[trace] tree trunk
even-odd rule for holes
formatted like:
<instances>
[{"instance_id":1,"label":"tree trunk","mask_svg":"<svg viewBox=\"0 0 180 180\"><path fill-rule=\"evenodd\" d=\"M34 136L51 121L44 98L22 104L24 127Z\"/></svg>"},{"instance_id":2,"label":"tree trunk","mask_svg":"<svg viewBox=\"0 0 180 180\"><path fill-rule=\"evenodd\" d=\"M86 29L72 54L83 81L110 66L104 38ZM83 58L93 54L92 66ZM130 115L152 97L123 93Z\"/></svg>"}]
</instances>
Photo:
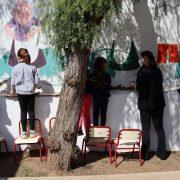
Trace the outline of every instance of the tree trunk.
<instances>
[{"instance_id":1,"label":"tree trunk","mask_svg":"<svg viewBox=\"0 0 180 180\"><path fill-rule=\"evenodd\" d=\"M71 167L71 156L75 147L76 143L77 135L77 123L79 119L81 107L85 84L87 71L87 65L89 53L89 50L82 50L78 49L75 53L69 51L67 54L67 65L65 69L64 82L61 90L57 112L56 117L56 121L54 126L49 136L49 147L48 164L51 169L57 170L61 169L62 170L69 170Z\"/></svg>"}]
</instances>

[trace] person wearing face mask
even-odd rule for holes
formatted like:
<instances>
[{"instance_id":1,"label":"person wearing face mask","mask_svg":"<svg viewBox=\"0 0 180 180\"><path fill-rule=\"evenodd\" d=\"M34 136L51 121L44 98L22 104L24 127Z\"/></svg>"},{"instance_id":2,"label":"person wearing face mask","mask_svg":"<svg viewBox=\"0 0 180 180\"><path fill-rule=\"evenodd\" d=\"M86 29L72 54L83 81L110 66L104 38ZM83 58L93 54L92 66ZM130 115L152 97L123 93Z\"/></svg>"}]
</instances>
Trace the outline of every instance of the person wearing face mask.
<instances>
[{"instance_id":1,"label":"person wearing face mask","mask_svg":"<svg viewBox=\"0 0 180 180\"><path fill-rule=\"evenodd\" d=\"M147 160L151 157L149 157L150 141L150 135L151 119L152 119L154 126L155 129L157 134L158 140L157 156L161 159L163 160L167 158L166 150L165 135L163 127L163 115L165 103L165 101L163 93L163 88L162 84L163 82L161 70L157 67L157 64L153 55L151 51L145 51L141 53L142 58L140 61L141 66L138 72L137 77L136 83L135 87L139 94L138 97L138 108L140 111L140 115L143 135L142 138L142 144L141 151L142 159Z\"/></svg>"}]
</instances>

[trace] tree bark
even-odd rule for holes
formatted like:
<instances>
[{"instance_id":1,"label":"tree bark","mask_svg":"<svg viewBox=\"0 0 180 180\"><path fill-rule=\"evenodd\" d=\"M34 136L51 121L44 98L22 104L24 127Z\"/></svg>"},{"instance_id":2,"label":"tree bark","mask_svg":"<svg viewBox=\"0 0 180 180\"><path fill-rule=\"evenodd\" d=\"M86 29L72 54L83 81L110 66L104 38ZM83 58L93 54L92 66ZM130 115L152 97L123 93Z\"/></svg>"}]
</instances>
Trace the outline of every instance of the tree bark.
<instances>
[{"instance_id":1,"label":"tree bark","mask_svg":"<svg viewBox=\"0 0 180 180\"><path fill-rule=\"evenodd\" d=\"M77 125L80 115L82 100L83 95L84 91L87 72L88 61L90 50L86 48L82 50L77 48L75 52L67 51L67 65L65 69L64 83L63 84L60 95L55 124L52 130L49 135L49 140L48 144L49 148L48 164L51 169L56 170L64 170L66 171L71 169L71 157L74 149L76 145L77 135ZM100 16L101 17L86 17L87 25L92 19L98 27L104 17ZM93 40L93 36L88 39ZM77 47L81 47L78 44ZM92 42L89 43L92 44Z\"/></svg>"},{"instance_id":2,"label":"tree bark","mask_svg":"<svg viewBox=\"0 0 180 180\"><path fill-rule=\"evenodd\" d=\"M74 148L76 144L77 134L77 123L79 119L81 107L85 84L87 71L87 65L89 54L89 50L85 49L86 50L77 49L75 53L73 53L70 51L67 52L67 65L65 69L64 82L61 91L59 99L59 103L56 116L56 121L54 126L52 130L49 135L49 141L48 146L49 144L48 163L49 167L54 170L69 170L71 167L71 158Z\"/></svg>"}]
</instances>

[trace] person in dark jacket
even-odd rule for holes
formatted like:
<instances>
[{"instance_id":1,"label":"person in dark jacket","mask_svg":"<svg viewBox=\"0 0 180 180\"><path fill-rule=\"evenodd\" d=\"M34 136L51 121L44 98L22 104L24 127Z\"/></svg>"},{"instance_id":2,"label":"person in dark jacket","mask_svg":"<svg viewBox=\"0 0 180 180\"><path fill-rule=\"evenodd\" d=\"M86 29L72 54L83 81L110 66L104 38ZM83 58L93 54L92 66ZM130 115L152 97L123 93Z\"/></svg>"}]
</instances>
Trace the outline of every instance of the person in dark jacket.
<instances>
[{"instance_id":1,"label":"person in dark jacket","mask_svg":"<svg viewBox=\"0 0 180 180\"><path fill-rule=\"evenodd\" d=\"M111 83L111 79L110 75L106 72L106 59L102 57L97 57L95 60L94 67L91 79L92 83L92 87L93 105L93 116L94 124L95 126L99 125L98 122L99 114L101 120L100 125L103 126L106 124L106 115L108 103L110 95L110 92L112 88Z\"/></svg>"},{"instance_id":2,"label":"person in dark jacket","mask_svg":"<svg viewBox=\"0 0 180 180\"><path fill-rule=\"evenodd\" d=\"M98 126L99 125L103 126L106 125L106 116L109 99L111 90L126 90L133 89L130 87L123 87L121 84L117 86L113 87L111 85L111 77L106 70L107 65L106 64L106 59L102 57L97 57L95 60L92 74L90 79L89 80L91 81L93 101L93 114L94 126ZM99 116L100 114L100 120L101 118L100 125L98 122Z\"/></svg>"},{"instance_id":3,"label":"person in dark jacket","mask_svg":"<svg viewBox=\"0 0 180 180\"><path fill-rule=\"evenodd\" d=\"M141 149L142 159L147 160L149 159L150 138L150 134L151 120L152 119L157 135L158 139L158 143L157 154L158 157L163 160L167 158L166 150L165 135L163 127L163 115L165 103L165 99L164 99L162 82L163 82L161 70L157 67L157 64L153 55L151 51L145 51L140 54L142 55L143 61L143 65L139 70L137 76L136 84L136 88L139 93L138 100L138 107L140 111L141 122L142 126L142 130L143 134L142 139L142 147Z\"/></svg>"}]
</instances>

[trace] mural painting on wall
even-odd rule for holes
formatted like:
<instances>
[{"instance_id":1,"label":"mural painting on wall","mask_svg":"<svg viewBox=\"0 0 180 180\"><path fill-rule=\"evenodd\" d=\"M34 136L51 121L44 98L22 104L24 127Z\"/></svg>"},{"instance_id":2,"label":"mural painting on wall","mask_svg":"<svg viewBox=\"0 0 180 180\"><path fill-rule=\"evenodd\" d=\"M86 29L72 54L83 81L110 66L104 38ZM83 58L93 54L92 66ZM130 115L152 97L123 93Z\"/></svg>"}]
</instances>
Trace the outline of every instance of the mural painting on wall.
<instances>
[{"instance_id":1,"label":"mural painting on wall","mask_svg":"<svg viewBox=\"0 0 180 180\"><path fill-rule=\"evenodd\" d=\"M113 41L111 50L107 48L103 49L100 49L91 53L89 60L89 65L90 69L92 69L93 63L96 56L103 56L107 59L108 63L108 70L112 77L115 77L115 71L126 71L135 70L139 68L139 64L138 61L139 59L137 51L133 41L131 41L131 45L129 53L126 59L122 64L118 64L116 61L116 57L118 56L118 50L115 50L115 41Z\"/></svg>"},{"instance_id":2,"label":"mural painting on wall","mask_svg":"<svg viewBox=\"0 0 180 180\"><path fill-rule=\"evenodd\" d=\"M126 86L127 85L131 82L136 80L137 69L139 68L139 64L138 62L139 58L138 53L133 41L131 41L131 44L129 52L127 57L124 62L120 64L115 61L117 61L119 57L116 55L118 51L115 47L115 41L114 41L111 49L101 49L91 53L90 60L89 64L91 69L94 60L96 56L102 55L103 56L108 60L108 64L109 66L108 70L112 77L113 78L121 78L121 81L123 84L123 80L127 82ZM163 86L165 91L174 90L176 90L180 88L180 57L178 44L158 44L157 47L158 48L157 55L157 61L158 65L162 71L163 79ZM125 72L125 74L129 74L127 73L132 72L126 79L127 76L124 78L119 77L123 75L122 74L118 77L116 77L117 71L121 72Z\"/></svg>"},{"instance_id":3,"label":"mural painting on wall","mask_svg":"<svg viewBox=\"0 0 180 180\"><path fill-rule=\"evenodd\" d=\"M53 49L44 43L44 39L43 35L41 31L41 22L39 16L37 8L32 0L18 0L16 1L12 0L12 4L11 7L4 7L5 13L1 16L0 23L0 73L0 81L10 78L12 67L18 63L16 54L19 48L25 48L29 51L31 58L31 64L37 66L38 70L41 81L42 91L50 93L59 92L63 78L63 70L58 63L57 58ZM114 43L112 49L108 48L98 50L91 53L89 60L89 65L92 69L93 62L96 56L104 54L110 65L109 71L113 78L115 75L115 70L122 71L136 69L138 65L138 56L133 42L132 41L130 51L126 62L119 66L115 61L111 61L112 58L114 60L119 51L114 49ZM8 86L4 86L0 87L1 93L8 92ZM135 56L132 54L135 53Z\"/></svg>"},{"instance_id":4,"label":"mural painting on wall","mask_svg":"<svg viewBox=\"0 0 180 180\"><path fill-rule=\"evenodd\" d=\"M124 57L124 53L122 57L122 52L120 49L116 48L115 47L115 40L114 40L111 48L104 48L96 50L92 52L91 53L89 59L89 66L90 70L92 70L94 59L99 56L102 56L107 59L108 69L107 69L110 74L112 78L112 85L115 86L120 84L123 86L130 86L130 84L133 80L133 83L136 79L137 71L139 67L139 59L137 50L133 41L131 39L129 50L127 50L127 52L125 56Z\"/></svg>"},{"instance_id":5,"label":"mural painting on wall","mask_svg":"<svg viewBox=\"0 0 180 180\"><path fill-rule=\"evenodd\" d=\"M53 93L59 91L62 80L63 75L63 71L56 61L57 58L53 49L44 43L43 35L41 31L41 22L37 15L37 9L33 5L32 1L23 0L19 0L14 2L11 9L5 9L5 13L1 16L0 23L0 77L1 81L9 78L11 73L12 67L18 63L16 54L19 48L25 48L29 51L31 58L31 63L37 67L41 79L42 91L44 92ZM5 87L1 87L2 92L6 91L7 87L3 86ZM3 7L3 2L1 4Z\"/></svg>"},{"instance_id":6,"label":"mural painting on wall","mask_svg":"<svg viewBox=\"0 0 180 180\"><path fill-rule=\"evenodd\" d=\"M53 93L61 91L60 90L63 79L63 70L60 66L57 60L57 57L52 47L49 47L45 42L44 37L41 31L41 23L39 14L38 9L35 5L35 1L29 0L12 0L11 7L3 7L3 2L6 2L6 0L2 0L0 5L4 10L5 13L0 16L0 81L5 80L9 78L11 73L12 67L17 64L17 59L16 55L19 48L27 48L31 56L31 63L37 67L41 79L42 91L43 92ZM120 62L124 62L120 64L119 63L120 56L121 51L115 48L115 40L110 48L99 49L91 52L89 59L89 66L91 70L93 65L94 59L98 56L103 56L107 59L109 66L108 70L112 77L112 82L117 85L120 83L125 86L129 85L131 81L135 81L137 71L139 67L138 59L139 61L137 50L133 41L131 41L131 45L128 53L126 58ZM162 71L164 80L164 90L175 90L180 88L180 62L178 49L178 45L174 44L158 44L158 56L157 61ZM8 86L5 85L0 88L1 93L8 92Z\"/></svg>"},{"instance_id":7,"label":"mural painting on wall","mask_svg":"<svg viewBox=\"0 0 180 180\"><path fill-rule=\"evenodd\" d=\"M180 88L180 59L179 48L178 44L158 44L158 51L157 60L158 64L162 71L164 83L164 89L167 90L176 90Z\"/></svg>"}]
</instances>

